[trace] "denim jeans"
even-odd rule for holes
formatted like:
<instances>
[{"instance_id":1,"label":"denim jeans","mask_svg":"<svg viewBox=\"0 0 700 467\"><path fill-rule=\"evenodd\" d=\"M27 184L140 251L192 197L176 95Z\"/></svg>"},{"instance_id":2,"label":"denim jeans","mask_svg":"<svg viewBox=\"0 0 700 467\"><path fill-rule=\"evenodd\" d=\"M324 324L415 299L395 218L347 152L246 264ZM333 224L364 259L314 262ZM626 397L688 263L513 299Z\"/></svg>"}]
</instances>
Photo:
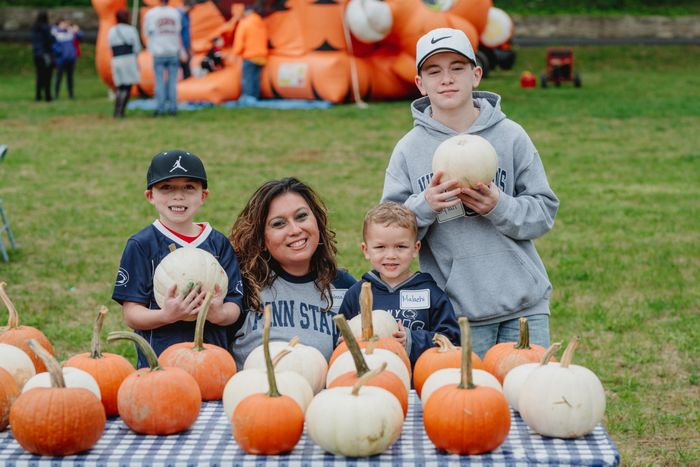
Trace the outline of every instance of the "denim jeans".
<instances>
[{"instance_id":1,"label":"denim jeans","mask_svg":"<svg viewBox=\"0 0 700 467\"><path fill-rule=\"evenodd\" d=\"M497 343L510 342L517 342L519 339L519 318L493 324L480 326L470 325L473 350L476 353L482 358L488 349ZM549 323L549 315L545 314L532 315L527 317L528 321L530 343L541 345L546 348L550 346Z\"/></svg>"},{"instance_id":2,"label":"denim jeans","mask_svg":"<svg viewBox=\"0 0 700 467\"><path fill-rule=\"evenodd\" d=\"M243 60L242 71L242 88L241 97L246 96L258 99L260 94L260 77L262 66L248 60Z\"/></svg>"},{"instance_id":3,"label":"denim jeans","mask_svg":"<svg viewBox=\"0 0 700 467\"><path fill-rule=\"evenodd\" d=\"M157 108L156 111L161 114L166 113L174 113L177 108L177 100L176 91L178 70L180 66L179 59L177 55L171 56L159 56L153 57L153 61L155 80L155 95Z\"/></svg>"}]
</instances>

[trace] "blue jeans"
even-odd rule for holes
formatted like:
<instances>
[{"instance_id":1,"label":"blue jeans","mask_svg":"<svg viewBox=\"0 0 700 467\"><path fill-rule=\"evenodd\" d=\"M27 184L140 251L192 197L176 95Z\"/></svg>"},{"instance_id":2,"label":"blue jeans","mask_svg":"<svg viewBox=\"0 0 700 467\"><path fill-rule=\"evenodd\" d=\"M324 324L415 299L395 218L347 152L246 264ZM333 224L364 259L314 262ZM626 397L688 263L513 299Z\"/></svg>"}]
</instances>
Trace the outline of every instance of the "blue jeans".
<instances>
[{"instance_id":1,"label":"blue jeans","mask_svg":"<svg viewBox=\"0 0 700 467\"><path fill-rule=\"evenodd\" d=\"M242 88L241 97L246 96L258 99L260 94L260 77L262 66L248 60L243 60L242 71Z\"/></svg>"},{"instance_id":2,"label":"blue jeans","mask_svg":"<svg viewBox=\"0 0 700 467\"><path fill-rule=\"evenodd\" d=\"M480 326L470 325L472 340L473 351L483 358L487 350L497 343L510 342L517 342L519 339L519 318L493 324ZM548 349L550 340L549 329L549 315L545 314L532 315L527 317L529 331L530 343L540 345Z\"/></svg>"},{"instance_id":3,"label":"blue jeans","mask_svg":"<svg viewBox=\"0 0 700 467\"><path fill-rule=\"evenodd\" d=\"M155 78L155 96L158 113L175 113L177 106L176 90L177 82L177 76L180 64L177 54L172 56L159 56L153 57L154 72Z\"/></svg>"}]
</instances>

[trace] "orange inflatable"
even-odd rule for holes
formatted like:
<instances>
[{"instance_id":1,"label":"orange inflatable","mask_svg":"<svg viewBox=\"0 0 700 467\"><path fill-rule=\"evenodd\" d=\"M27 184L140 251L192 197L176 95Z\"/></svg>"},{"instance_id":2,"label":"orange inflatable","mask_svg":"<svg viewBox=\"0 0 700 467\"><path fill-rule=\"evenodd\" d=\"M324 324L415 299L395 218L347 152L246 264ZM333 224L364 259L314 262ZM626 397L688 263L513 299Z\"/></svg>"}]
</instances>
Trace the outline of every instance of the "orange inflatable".
<instances>
[{"instance_id":1,"label":"orange inflatable","mask_svg":"<svg viewBox=\"0 0 700 467\"><path fill-rule=\"evenodd\" d=\"M276 0L265 19L268 30L270 54L261 76L261 93L263 98L326 100L335 103L364 100L385 100L400 99L416 95L415 78L415 44L420 36L437 27L449 27L464 30L476 51L479 38L486 26L491 0L345 0ZM194 76L178 83L178 100L220 102L237 99L240 94L241 60L229 53L225 59L223 68L202 76ZM195 70L215 37L224 37L228 51L233 41L233 33L243 8L242 4L233 4L231 19L227 21L213 2L197 3L190 11L193 58L191 64ZM107 41L108 30L116 23L115 14L118 9L127 7L126 0L91 0L100 20L96 53L97 72L108 86L113 87L110 64L111 54ZM139 58L141 73L140 91L147 94L153 93L153 75L150 55L144 49ZM140 12L141 19L148 8L156 5L158 0L146 0ZM182 1L171 0L171 5L176 6Z\"/></svg>"}]
</instances>

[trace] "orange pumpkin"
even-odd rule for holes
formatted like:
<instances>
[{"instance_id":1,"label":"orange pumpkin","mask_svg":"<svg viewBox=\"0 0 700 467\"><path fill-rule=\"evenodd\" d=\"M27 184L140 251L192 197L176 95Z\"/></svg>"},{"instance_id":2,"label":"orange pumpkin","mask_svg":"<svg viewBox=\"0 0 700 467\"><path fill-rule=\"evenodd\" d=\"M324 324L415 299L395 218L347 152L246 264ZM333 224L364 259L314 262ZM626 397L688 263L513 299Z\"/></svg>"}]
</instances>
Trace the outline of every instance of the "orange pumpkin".
<instances>
[{"instance_id":1,"label":"orange pumpkin","mask_svg":"<svg viewBox=\"0 0 700 467\"><path fill-rule=\"evenodd\" d=\"M469 326L466 317L460 317L462 358L461 367L461 383L444 386L434 392L428 400L424 408L423 418L426 433L435 446L452 454L469 455L489 452L501 445L508 435L511 423L510 410L507 402L502 393L491 387L473 385L470 353L472 348Z\"/></svg>"},{"instance_id":2,"label":"orange pumpkin","mask_svg":"<svg viewBox=\"0 0 700 467\"><path fill-rule=\"evenodd\" d=\"M0 431L4 431L7 427L9 423L9 415L10 409L15 400L20 393L20 389L14 378L9 372L2 368L0 368Z\"/></svg>"},{"instance_id":3,"label":"orange pumpkin","mask_svg":"<svg viewBox=\"0 0 700 467\"><path fill-rule=\"evenodd\" d=\"M353 358L355 365L356 371L347 372L337 377L328 385L328 389L335 387L352 386L364 375L370 371L370 369L362 354L361 349L351 331L344 316L342 315L336 315L333 319L338 327ZM367 386L373 386L380 387L389 391L397 398L401 405L405 418L408 408L408 393L404 384L396 374L390 371L382 371L364 383Z\"/></svg>"},{"instance_id":4,"label":"orange pumpkin","mask_svg":"<svg viewBox=\"0 0 700 467\"><path fill-rule=\"evenodd\" d=\"M529 343L529 331L527 318L523 317L519 321L519 341L496 344L488 350L484 356L483 364L485 370L495 375L502 385L506 375L512 368L523 364L540 362L547 350L543 346Z\"/></svg>"},{"instance_id":5,"label":"orange pumpkin","mask_svg":"<svg viewBox=\"0 0 700 467\"><path fill-rule=\"evenodd\" d=\"M201 394L198 384L190 374L180 368L172 367L160 367L155 352L144 338L132 332L116 331L108 334L108 342L123 339L131 340L138 346L147 360L149 367L138 370L127 377L123 382L118 392L118 409L119 415L127 426L137 433L155 435L166 435L180 432L189 428L197 419L201 405Z\"/></svg>"},{"instance_id":6,"label":"orange pumpkin","mask_svg":"<svg viewBox=\"0 0 700 467\"><path fill-rule=\"evenodd\" d=\"M298 404L291 397L280 394L278 390L269 347L271 319L271 306L267 305L264 310L263 348L269 386L269 391L265 394L254 394L243 399L234 410L232 417L232 432L233 436L243 451L249 454L264 455L275 455L289 452L294 449L302 434L304 425L304 415Z\"/></svg>"},{"instance_id":7,"label":"orange pumpkin","mask_svg":"<svg viewBox=\"0 0 700 467\"><path fill-rule=\"evenodd\" d=\"M440 369L451 368L460 368L461 364L461 348L453 345L446 337L436 332L432 340L437 346L424 351L417 360L414 367L413 380L415 390L420 398L423 385L429 376ZM473 369L483 369L483 363L476 353L472 352L471 356L472 362Z\"/></svg>"},{"instance_id":8,"label":"orange pumpkin","mask_svg":"<svg viewBox=\"0 0 700 467\"><path fill-rule=\"evenodd\" d=\"M210 290L207 294L203 306L198 314L194 337L194 342L186 342L174 344L163 351L159 357L159 361L161 365L181 368L194 377L199 386L203 401L221 400L226 383L237 372L236 364L231 354L221 347L203 342L204 327L206 322L206 318L214 290Z\"/></svg>"},{"instance_id":9,"label":"orange pumpkin","mask_svg":"<svg viewBox=\"0 0 700 467\"><path fill-rule=\"evenodd\" d=\"M380 348L388 350L398 355L406 366L410 375L412 370L409 357L403 345L392 338L380 338L375 335L373 327L372 318L373 299L371 289L371 283L365 281L362 285L360 296L360 310L362 325L362 339L357 343L361 348L365 348L368 342L373 342L375 348ZM340 355L348 350L346 342L341 342L334 350L329 360L329 368Z\"/></svg>"},{"instance_id":10,"label":"orange pumpkin","mask_svg":"<svg viewBox=\"0 0 700 467\"><path fill-rule=\"evenodd\" d=\"M20 395L10 409L10 426L14 437L25 450L40 455L64 456L81 452L91 448L102 436L106 423L104 408L98 398L86 388L66 388L60 364L35 340L31 339L29 343L31 349L41 358L51 375L52 388L35 388Z\"/></svg>"},{"instance_id":11,"label":"orange pumpkin","mask_svg":"<svg viewBox=\"0 0 700 467\"><path fill-rule=\"evenodd\" d=\"M120 355L101 351L100 336L104 320L109 309L102 305L94 324L91 345L91 351L75 355L70 358L64 363L64 367L73 367L85 371L94 377L100 390L102 402L107 416L118 416L117 399L118 389L125 378L136 371L129 361Z\"/></svg>"},{"instance_id":12,"label":"orange pumpkin","mask_svg":"<svg viewBox=\"0 0 700 467\"><path fill-rule=\"evenodd\" d=\"M46 367L44 363L30 348L27 342L30 339L35 339L45 349L52 355L54 355L53 347L47 337L39 330L33 327L20 325L19 318L17 311L5 290L6 282L0 282L0 297L8 309L8 325L5 327L0 327L0 342L16 346L24 351L31 358L37 373L46 372Z\"/></svg>"}]
</instances>

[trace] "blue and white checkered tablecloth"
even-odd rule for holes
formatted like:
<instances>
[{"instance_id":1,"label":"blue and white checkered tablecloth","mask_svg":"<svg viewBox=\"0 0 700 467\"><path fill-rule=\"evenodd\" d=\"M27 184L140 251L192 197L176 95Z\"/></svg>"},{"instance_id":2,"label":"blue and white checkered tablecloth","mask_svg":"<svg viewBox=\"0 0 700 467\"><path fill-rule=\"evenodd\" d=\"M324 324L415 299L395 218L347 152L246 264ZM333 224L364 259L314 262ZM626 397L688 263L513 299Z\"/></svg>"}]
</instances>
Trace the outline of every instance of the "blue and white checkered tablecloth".
<instances>
[{"instance_id":1,"label":"blue and white checkered tablecloth","mask_svg":"<svg viewBox=\"0 0 700 467\"><path fill-rule=\"evenodd\" d=\"M224 466L273 466L294 467L358 465L383 466L417 465L424 466L476 465L498 466L555 465L598 466L617 465L620 461L619 451L601 424L591 434L576 440L546 438L533 433L517 414L513 413L510 433L504 443L496 450L488 454L472 456L449 455L434 448L423 428L421 404L415 392L411 391L408 412L401 437L388 451L380 455L362 458L347 458L326 453L304 433L296 448L289 455L273 456L261 456L247 455L240 450L232 436L230 424L225 416L221 402L204 403L196 423L187 432L168 436L146 436L134 434L119 418L108 420L103 436L91 450L83 454L63 457L36 456L25 452L13 438L9 429L0 434L0 465L13 466L121 466L125 465L172 466L219 465Z\"/></svg>"}]
</instances>

